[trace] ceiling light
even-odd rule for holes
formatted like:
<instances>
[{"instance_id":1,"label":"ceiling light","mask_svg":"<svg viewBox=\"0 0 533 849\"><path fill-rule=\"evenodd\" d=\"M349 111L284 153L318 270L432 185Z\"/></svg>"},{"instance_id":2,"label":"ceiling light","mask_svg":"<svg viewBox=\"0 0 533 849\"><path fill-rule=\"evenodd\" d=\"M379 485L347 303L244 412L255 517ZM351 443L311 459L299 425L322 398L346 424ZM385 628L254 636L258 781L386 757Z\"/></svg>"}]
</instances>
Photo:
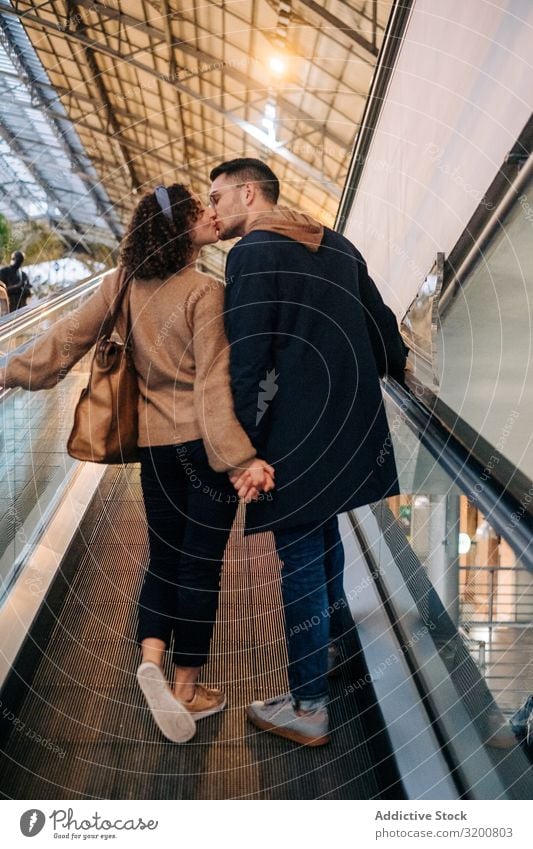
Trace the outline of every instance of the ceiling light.
<instances>
[{"instance_id":1,"label":"ceiling light","mask_svg":"<svg viewBox=\"0 0 533 849\"><path fill-rule=\"evenodd\" d=\"M471 548L472 544L471 540L469 535L465 533L459 533L458 552L460 554L465 554L469 552Z\"/></svg>"},{"instance_id":2,"label":"ceiling light","mask_svg":"<svg viewBox=\"0 0 533 849\"><path fill-rule=\"evenodd\" d=\"M274 56L270 58L269 64L270 68L275 74L280 75L284 73L285 69L285 62L278 56Z\"/></svg>"}]
</instances>

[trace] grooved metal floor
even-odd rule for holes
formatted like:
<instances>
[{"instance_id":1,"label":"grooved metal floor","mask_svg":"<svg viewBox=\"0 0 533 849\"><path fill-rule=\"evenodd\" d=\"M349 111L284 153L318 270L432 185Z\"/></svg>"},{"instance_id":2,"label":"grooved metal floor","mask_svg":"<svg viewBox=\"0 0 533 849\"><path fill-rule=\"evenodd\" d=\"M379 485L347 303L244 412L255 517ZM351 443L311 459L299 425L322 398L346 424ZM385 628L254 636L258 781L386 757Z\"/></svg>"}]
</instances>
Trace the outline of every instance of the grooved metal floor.
<instances>
[{"instance_id":1,"label":"grooved metal floor","mask_svg":"<svg viewBox=\"0 0 533 849\"><path fill-rule=\"evenodd\" d=\"M49 626L32 630L26 655L38 654L37 661L19 660L10 690L18 689L17 699L10 704L9 686L2 695L3 707L15 715L2 720L4 740L0 792L4 798L25 799L67 798L162 799L311 799L401 798L392 764L387 758L386 741L377 710L351 684L365 675L355 636L345 639L342 675L331 684L332 743L320 749L307 749L261 732L246 724L244 708L252 700L287 691L278 562L268 534L244 539L238 521L229 542L225 560L221 600L210 662L203 677L228 691L228 707L222 714L200 721L195 738L181 747L165 740L150 717L134 678L140 652L135 643L136 601L147 556L147 544L137 467L108 470L62 570L63 596L59 608L50 602L42 613Z\"/></svg>"}]
</instances>

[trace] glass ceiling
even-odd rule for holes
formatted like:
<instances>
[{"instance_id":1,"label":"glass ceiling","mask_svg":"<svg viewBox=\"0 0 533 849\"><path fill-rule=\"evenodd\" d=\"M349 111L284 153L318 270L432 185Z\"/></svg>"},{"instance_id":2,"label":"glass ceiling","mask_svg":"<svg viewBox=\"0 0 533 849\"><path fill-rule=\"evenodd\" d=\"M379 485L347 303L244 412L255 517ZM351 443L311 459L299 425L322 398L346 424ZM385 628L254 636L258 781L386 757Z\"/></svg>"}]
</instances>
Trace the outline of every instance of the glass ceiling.
<instances>
[{"instance_id":1,"label":"glass ceiling","mask_svg":"<svg viewBox=\"0 0 533 849\"><path fill-rule=\"evenodd\" d=\"M0 41L3 47L0 95L0 135L12 150L9 162L0 148L5 188L0 190L0 209L8 202L14 216L33 217L47 204L47 215L72 242L83 232L85 243L104 234L111 240L121 237L120 223L128 220L141 192L160 182L186 182L204 199L208 191L210 169L219 162L239 156L256 156L272 166L282 184L281 201L333 225L348 172L354 140L363 115L379 51L384 39L392 0L321 0L246 0L185 4L170 0L18 0L10 5L0 0ZM212 247L212 254L227 250L226 243ZM12 173L23 169L24 179L17 183Z\"/></svg>"},{"instance_id":2,"label":"glass ceiling","mask_svg":"<svg viewBox=\"0 0 533 849\"><path fill-rule=\"evenodd\" d=\"M77 134L50 82L18 18L0 13L0 210L10 222L45 218L68 245L82 244L90 253L91 242L114 247L122 232L121 223Z\"/></svg>"},{"instance_id":3,"label":"glass ceiling","mask_svg":"<svg viewBox=\"0 0 533 849\"><path fill-rule=\"evenodd\" d=\"M383 42L393 0L321 0L245 0L184 4L171 0L46 0L17 0L8 22L19 20L47 74L46 83L38 86L41 100L46 94L57 113L60 103L69 117L122 222L127 220L140 192L160 182L188 182L201 197L206 197L211 167L236 156L257 156L273 167L282 184L281 203L304 210L332 226L347 175L355 136L363 115L379 51Z\"/></svg>"}]
</instances>

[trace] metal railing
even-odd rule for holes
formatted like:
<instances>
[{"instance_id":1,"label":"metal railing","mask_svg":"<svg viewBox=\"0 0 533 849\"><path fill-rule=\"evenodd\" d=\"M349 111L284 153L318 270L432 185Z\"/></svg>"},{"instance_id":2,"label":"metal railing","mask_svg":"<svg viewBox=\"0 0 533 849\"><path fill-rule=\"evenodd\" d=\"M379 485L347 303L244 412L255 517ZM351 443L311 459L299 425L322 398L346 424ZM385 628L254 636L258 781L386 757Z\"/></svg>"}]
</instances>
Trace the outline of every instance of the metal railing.
<instances>
[{"instance_id":1,"label":"metal railing","mask_svg":"<svg viewBox=\"0 0 533 849\"><path fill-rule=\"evenodd\" d=\"M507 716L511 715L524 703L533 690L533 575L518 564L514 566L501 566L493 565L460 567L460 614L461 630L470 653L501 708Z\"/></svg>"},{"instance_id":2,"label":"metal railing","mask_svg":"<svg viewBox=\"0 0 533 849\"><path fill-rule=\"evenodd\" d=\"M459 606L462 625L482 625L489 628L498 627L525 627L533 625L533 575L519 565L506 567L496 565L459 567L461 592Z\"/></svg>"}]
</instances>

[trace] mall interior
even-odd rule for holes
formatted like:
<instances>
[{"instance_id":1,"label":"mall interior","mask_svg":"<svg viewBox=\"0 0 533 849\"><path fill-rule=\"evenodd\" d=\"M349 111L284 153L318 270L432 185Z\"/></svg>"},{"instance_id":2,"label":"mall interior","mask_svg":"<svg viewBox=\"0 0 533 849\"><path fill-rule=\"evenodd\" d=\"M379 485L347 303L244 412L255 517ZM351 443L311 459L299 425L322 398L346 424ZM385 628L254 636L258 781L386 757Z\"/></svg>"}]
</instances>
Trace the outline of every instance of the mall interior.
<instances>
[{"instance_id":1,"label":"mall interior","mask_svg":"<svg viewBox=\"0 0 533 849\"><path fill-rule=\"evenodd\" d=\"M260 732L245 722L245 704L287 689L279 562L270 532L243 536L245 504L241 504L225 555L220 604L206 680L219 682L228 695L228 709L199 723L195 738L185 745L172 745L152 722L134 677L140 654L135 639L136 603L149 553L138 465L79 462L65 450L75 403L89 376L90 353L52 391L0 391L0 663L2 760L0 793L4 799L530 799L532 795L533 695L533 446L532 442L533 138L531 70L533 6L529 0L447 0L244 0L183 4L170 0L0 0L0 213L13 228L45 224L64 257L84 268L74 281L67 273L0 320L1 354L27 344L91 295L115 262L128 219L142 192L162 183L185 182L207 200L211 168L237 156L261 158L280 176L282 204L304 211L347 237L361 251L383 299L394 312L409 354L405 383L384 376L381 386L400 483L400 494L340 515L350 624L339 644L340 664L330 686L331 743L315 750ZM227 242L206 247L200 269L223 281Z\"/></svg>"}]
</instances>

